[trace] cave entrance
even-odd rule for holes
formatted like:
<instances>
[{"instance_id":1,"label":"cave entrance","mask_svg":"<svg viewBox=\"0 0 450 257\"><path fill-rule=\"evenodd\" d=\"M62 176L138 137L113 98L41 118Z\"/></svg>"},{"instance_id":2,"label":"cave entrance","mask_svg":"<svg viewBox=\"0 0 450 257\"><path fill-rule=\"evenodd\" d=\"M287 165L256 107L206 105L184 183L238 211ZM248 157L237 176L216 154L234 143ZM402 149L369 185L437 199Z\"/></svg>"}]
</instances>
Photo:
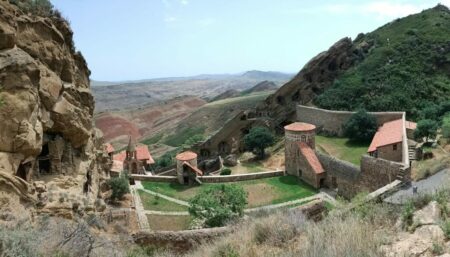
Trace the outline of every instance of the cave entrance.
<instances>
[{"instance_id":1,"label":"cave entrance","mask_svg":"<svg viewBox=\"0 0 450 257\"><path fill-rule=\"evenodd\" d=\"M51 166L49 154L49 150L48 143L47 143L42 146L42 150L38 157L37 156L39 170L39 174L49 174L51 169Z\"/></svg>"},{"instance_id":2,"label":"cave entrance","mask_svg":"<svg viewBox=\"0 0 450 257\"><path fill-rule=\"evenodd\" d=\"M18 168L17 173L16 171L16 176L21 178L26 181L27 181L27 172L29 167L26 166L29 166L28 163L26 164L21 163Z\"/></svg>"}]
</instances>

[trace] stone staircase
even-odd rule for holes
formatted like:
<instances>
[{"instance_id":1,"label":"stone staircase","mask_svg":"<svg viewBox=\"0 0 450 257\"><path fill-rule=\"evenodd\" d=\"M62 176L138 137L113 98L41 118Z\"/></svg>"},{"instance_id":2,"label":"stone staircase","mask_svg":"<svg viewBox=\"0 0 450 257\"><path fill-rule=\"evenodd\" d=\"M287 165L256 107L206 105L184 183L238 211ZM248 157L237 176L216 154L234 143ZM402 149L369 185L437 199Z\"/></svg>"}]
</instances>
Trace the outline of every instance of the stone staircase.
<instances>
[{"instance_id":1,"label":"stone staircase","mask_svg":"<svg viewBox=\"0 0 450 257\"><path fill-rule=\"evenodd\" d=\"M405 169L401 169L397 174L396 179L402 181L404 181L405 177L406 170Z\"/></svg>"},{"instance_id":2,"label":"stone staircase","mask_svg":"<svg viewBox=\"0 0 450 257\"><path fill-rule=\"evenodd\" d=\"M413 145L409 145L408 148L409 159L411 160L415 160L417 159L416 154L415 146Z\"/></svg>"}]
</instances>

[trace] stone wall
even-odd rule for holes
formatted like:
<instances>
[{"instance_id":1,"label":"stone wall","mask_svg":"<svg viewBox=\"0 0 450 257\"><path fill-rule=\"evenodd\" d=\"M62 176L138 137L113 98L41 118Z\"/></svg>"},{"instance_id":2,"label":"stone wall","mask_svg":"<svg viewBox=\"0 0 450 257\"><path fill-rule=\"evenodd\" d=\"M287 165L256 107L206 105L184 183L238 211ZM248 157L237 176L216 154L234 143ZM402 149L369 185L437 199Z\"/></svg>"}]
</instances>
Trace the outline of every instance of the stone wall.
<instances>
[{"instance_id":1,"label":"stone wall","mask_svg":"<svg viewBox=\"0 0 450 257\"><path fill-rule=\"evenodd\" d=\"M174 182L178 183L178 181L177 176L153 176L145 175L131 174L130 177L135 180L145 181L158 182L168 182L172 183Z\"/></svg>"},{"instance_id":2,"label":"stone wall","mask_svg":"<svg viewBox=\"0 0 450 257\"><path fill-rule=\"evenodd\" d=\"M353 181L357 179L360 175L361 171L359 167L349 162L341 160L329 155L324 154L320 152L316 151L316 155L321 163L323 167L329 176L333 176L341 178L346 180Z\"/></svg>"},{"instance_id":3,"label":"stone wall","mask_svg":"<svg viewBox=\"0 0 450 257\"><path fill-rule=\"evenodd\" d=\"M339 195L349 199L353 197L360 192L372 192L391 183L401 177L405 181L410 181L410 168L401 163L373 157L366 155L362 156L361 161L361 166L359 167L353 164L316 151L316 154L323 167L326 171L326 178L325 185L330 188L336 189Z\"/></svg>"},{"instance_id":4,"label":"stone wall","mask_svg":"<svg viewBox=\"0 0 450 257\"><path fill-rule=\"evenodd\" d=\"M283 171L270 171L266 172L262 172L245 174L235 175L213 176L203 176L198 178L204 183L215 183L228 182L232 182L250 180L266 178L274 177L278 176L282 176L286 173Z\"/></svg>"},{"instance_id":5,"label":"stone wall","mask_svg":"<svg viewBox=\"0 0 450 257\"><path fill-rule=\"evenodd\" d=\"M194 230L174 231L163 231L141 232L134 234L133 238L136 243L142 246L154 246L160 248L169 248L178 252L179 253L183 253L193 249L197 247L201 244L210 242L214 239L224 235L232 231L232 227L221 227L217 228L211 228Z\"/></svg>"},{"instance_id":6,"label":"stone wall","mask_svg":"<svg viewBox=\"0 0 450 257\"><path fill-rule=\"evenodd\" d=\"M322 109L308 106L298 105L297 108L297 121L304 122L316 125L319 132L322 131L326 133L337 135L341 136L343 132L342 129L342 125L345 124L350 117L354 112L346 111L335 111ZM400 119L403 117L404 113L402 112L368 112L375 116L377 120L377 124L381 125L389 121Z\"/></svg>"}]
</instances>

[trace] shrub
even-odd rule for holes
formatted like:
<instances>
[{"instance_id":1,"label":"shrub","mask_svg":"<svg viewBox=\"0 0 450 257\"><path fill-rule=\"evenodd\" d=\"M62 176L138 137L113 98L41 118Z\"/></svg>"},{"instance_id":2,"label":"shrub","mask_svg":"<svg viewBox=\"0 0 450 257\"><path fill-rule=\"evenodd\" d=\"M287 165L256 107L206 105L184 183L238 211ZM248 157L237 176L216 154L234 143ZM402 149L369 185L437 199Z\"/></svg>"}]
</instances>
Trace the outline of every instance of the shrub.
<instances>
[{"instance_id":1,"label":"shrub","mask_svg":"<svg viewBox=\"0 0 450 257\"><path fill-rule=\"evenodd\" d=\"M247 204L246 193L243 188L237 185L230 185L223 184L219 185L215 185L203 190L190 200L189 213L196 218L203 220L207 226L212 227L224 226L228 222L242 216L245 205Z\"/></svg>"},{"instance_id":2,"label":"shrub","mask_svg":"<svg viewBox=\"0 0 450 257\"><path fill-rule=\"evenodd\" d=\"M111 197L112 201L119 200L126 194L130 192L128 176L126 173L123 173L118 177L111 178L108 182L108 185L111 187L112 191Z\"/></svg>"},{"instance_id":3,"label":"shrub","mask_svg":"<svg viewBox=\"0 0 450 257\"><path fill-rule=\"evenodd\" d=\"M445 253L444 248L441 244L437 242L433 242L431 249L431 252L436 255L440 255Z\"/></svg>"},{"instance_id":4,"label":"shrub","mask_svg":"<svg viewBox=\"0 0 450 257\"><path fill-rule=\"evenodd\" d=\"M264 127L255 127L250 130L250 132L244 137L244 141L246 148L252 151L256 151L259 158L262 159L265 157L265 148L270 146L274 144L275 140L275 139L272 133L268 128Z\"/></svg>"},{"instance_id":5,"label":"shrub","mask_svg":"<svg viewBox=\"0 0 450 257\"><path fill-rule=\"evenodd\" d=\"M53 5L52 4L49 0L10 0L11 3L17 6L22 10L25 12L28 12L33 14L36 15L49 17L50 16L57 15L61 16L60 15L59 11L55 10Z\"/></svg>"},{"instance_id":6,"label":"shrub","mask_svg":"<svg viewBox=\"0 0 450 257\"><path fill-rule=\"evenodd\" d=\"M232 169L226 168L224 169L220 172L220 175L230 175L232 171L230 170Z\"/></svg>"},{"instance_id":7,"label":"shrub","mask_svg":"<svg viewBox=\"0 0 450 257\"><path fill-rule=\"evenodd\" d=\"M412 201L408 201L404 206L401 213L401 218L404 228L406 228L412 225L412 220L415 209L414 204Z\"/></svg>"},{"instance_id":8,"label":"shrub","mask_svg":"<svg viewBox=\"0 0 450 257\"><path fill-rule=\"evenodd\" d=\"M447 239L450 239L450 219L448 220L447 220L443 222L442 221L441 227Z\"/></svg>"},{"instance_id":9,"label":"shrub","mask_svg":"<svg viewBox=\"0 0 450 257\"><path fill-rule=\"evenodd\" d=\"M442 126L442 133L443 137L448 138L450 138L450 113L448 114L447 114L443 117Z\"/></svg>"},{"instance_id":10,"label":"shrub","mask_svg":"<svg viewBox=\"0 0 450 257\"><path fill-rule=\"evenodd\" d=\"M217 247L217 250L213 253L213 257L238 257L240 256L237 251L232 245L228 244L222 244Z\"/></svg>"},{"instance_id":11,"label":"shrub","mask_svg":"<svg viewBox=\"0 0 450 257\"><path fill-rule=\"evenodd\" d=\"M427 142L429 138L435 138L436 136L438 125L439 124L435 121L430 119L423 119L425 120L421 120L417 123L417 127L414 132L414 136L416 139L425 137Z\"/></svg>"},{"instance_id":12,"label":"shrub","mask_svg":"<svg viewBox=\"0 0 450 257\"><path fill-rule=\"evenodd\" d=\"M343 126L344 135L352 140L357 141L370 141L373 137L377 130L377 125L376 118L372 115L368 113L364 110L359 110L350 117L350 118Z\"/></svg>"}]
</instances>

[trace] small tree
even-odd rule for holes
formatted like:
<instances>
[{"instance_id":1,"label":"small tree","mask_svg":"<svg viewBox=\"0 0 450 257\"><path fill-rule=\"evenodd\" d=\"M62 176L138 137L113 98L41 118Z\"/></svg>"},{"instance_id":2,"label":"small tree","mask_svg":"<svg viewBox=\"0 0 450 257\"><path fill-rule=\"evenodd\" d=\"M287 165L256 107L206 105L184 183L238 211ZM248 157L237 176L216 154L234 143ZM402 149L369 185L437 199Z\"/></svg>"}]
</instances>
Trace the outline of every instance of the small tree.
<instances>
[{"instance_id":1,"label":"small tree","mask_svg":"<svg viewBox=\"0 0 450 257\"><path fill-rule=\"evenodd\" d=\"M352 140L357 141L370 141L373 137L377 130L377 125L376 118L372 115L368 113L364 110L360 110L353 114L349 119L343 126L344 135Z\"/></svg>"},{"instance_id":2,"label":"small tree","mask_svg":"<svg viewBox=\"0 0 450 257\"><path fill-rule=\"evenodd\" d=\"M255 127L250 130L250 131L244 138L244 142L247 148L252 151L256 152L258 157L262 160L265 156L265 148L274 144L274 137L270 130L268 128L264 127Z\"/></svg>"},{"instance_id":3,"label":"small tree","mask_svg":"<svg viewBox=\"0 0 450 257\"><path fill-rule=\"evenodd\" d=\"M435 138L437 133L438 124L436 121L428 119L423 119L425 120L421 120L417 123L417 127L414 132L414 136L416 139L426 137L426 142L430 138Z\"/></svg>"},{"instance_id":4,"label":"small tree","mask_svg":"<svg viewBox=\"0 0 450 257\"><path fill-rule=\"evenodd\" d=\"M111 178L108 182L108 184L111 188L112 191L111 198L114 201L119 200L126 194L130 192L128 176L126 173L122 173L120 176Z\"/></svg>"},{"instance_id":5,"label":"small tree","mask_svg":"<svg viewBox=\"0 0 450 257\"><path fill-rule=\"evenodd\" d=\"M227 185L223 184L221 185L215 185L204 190L197 194L190 202L189 213L196 218L204 220L207 226L212 227L224 226L228 222L242 216L244 208L247 203L247 195L241 186L233 185Z\"/></svg>"}]
</instances>

